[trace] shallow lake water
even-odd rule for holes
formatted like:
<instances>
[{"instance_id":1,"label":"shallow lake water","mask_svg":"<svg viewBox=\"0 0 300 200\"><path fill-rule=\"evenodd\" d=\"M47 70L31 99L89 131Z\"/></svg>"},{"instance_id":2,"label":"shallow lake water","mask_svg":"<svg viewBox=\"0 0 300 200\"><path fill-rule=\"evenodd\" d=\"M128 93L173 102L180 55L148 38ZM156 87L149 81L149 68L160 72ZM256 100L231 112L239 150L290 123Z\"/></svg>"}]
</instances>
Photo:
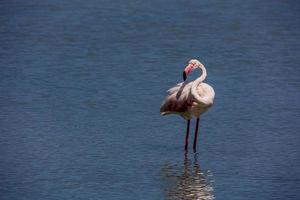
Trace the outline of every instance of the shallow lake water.
<instances>
[{"instance_id":1,"label":"shallow lake water","mask_svg":"<svg viewBox=\"0 0 300 200\"><path fill-rule=\"evenodd\" d=\"M295 1L272 1L268 0L252 1L157 1L97 1L93 0L77 1L9 1L0 2L0 196L1 200L50 199L150 199L209 199L232 200L257 199L300 199L300 106L299 101L300 53L300 4ZM198 58L207 68L208 76L205 82L214 87L216 94L214 106L201 117L197 153L183 151L186 121L177 116L160 116L159 108L168 88L182 81L182 70L190 58ZM191 137L195 126L194 120L191 125ZM194 73L189 80L196 78L198 74Z\"/></svg>"}]
</instances>

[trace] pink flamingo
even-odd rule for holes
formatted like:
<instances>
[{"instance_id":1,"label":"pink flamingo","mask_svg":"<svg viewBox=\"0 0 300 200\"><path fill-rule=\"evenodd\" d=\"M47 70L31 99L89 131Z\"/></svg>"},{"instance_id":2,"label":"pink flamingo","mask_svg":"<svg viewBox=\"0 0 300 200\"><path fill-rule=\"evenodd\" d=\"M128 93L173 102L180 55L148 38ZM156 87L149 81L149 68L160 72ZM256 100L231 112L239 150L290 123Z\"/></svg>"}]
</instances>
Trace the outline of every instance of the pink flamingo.
<instances>
[{"instance_id":1,"label":"pink flamingo","mask_svg":"<svg viewBox=\"0 0 300 200\"><path fill-rule=\"evenodd\" d=\"M213 104L215 93L213 89L209 84L203 83L207 75L206 69L202 63L195 59L191 59L188 63L184 70L183 74L183 78L184 82L180 83L173 87L168 90L168 94L161 106L160 111L162 115L173 114L178 114L182 117L187 120L186 136L185 141L185 151L188 148L190 121L194 117L198 118L197 119L193 147L194 151L196 151L199 122L200 115L208 110ZM190 82L185 82L187 78L187 75L197 68L201 68L202 72L201 76L195 80Z\"/></svg>"}]
</instances>

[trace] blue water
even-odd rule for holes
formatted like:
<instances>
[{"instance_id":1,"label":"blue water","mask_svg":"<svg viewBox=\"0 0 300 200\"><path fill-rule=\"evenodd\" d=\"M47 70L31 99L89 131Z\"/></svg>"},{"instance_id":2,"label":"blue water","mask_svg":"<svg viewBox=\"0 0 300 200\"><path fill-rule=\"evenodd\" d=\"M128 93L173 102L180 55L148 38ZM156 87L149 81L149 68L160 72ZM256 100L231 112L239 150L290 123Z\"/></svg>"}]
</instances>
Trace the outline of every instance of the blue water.
<instances>
[{"instance_id":1,"label":"blue water","mask_svg":"<svg viewBox=\"0 0 300 200\"><path fill-rule=\"evenodd\" d=\"M300 199L300 90L300 33L300 4L295 1L273 1L269 0L251 1L169 1L99 1L91 0L81 1L35 0L27 1L0 1L0 192L0 200L65 199L110 199L114 200L194 199L242 200L249 199ZM160 116L159 108L168 88L181 81L183 68L190 58L198 58L208 69L207 83L214 87L216 94L215 104L201 119L197 154L190 150L186 155L183 151L186 121L177 116ZM196 73L188 79L196 78Z\"/></svg>"}]
</instances>

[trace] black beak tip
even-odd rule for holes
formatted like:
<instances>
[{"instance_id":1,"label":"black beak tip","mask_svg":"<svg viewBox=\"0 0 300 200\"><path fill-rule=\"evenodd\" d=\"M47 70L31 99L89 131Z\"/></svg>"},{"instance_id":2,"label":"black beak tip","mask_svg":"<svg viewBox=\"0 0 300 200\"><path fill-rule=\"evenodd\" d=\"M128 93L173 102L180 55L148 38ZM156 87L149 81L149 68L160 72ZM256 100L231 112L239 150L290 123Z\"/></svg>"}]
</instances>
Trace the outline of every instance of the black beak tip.
<instances>
[{"instance_id":1,"label":"black beak tip","mask_svg":"<svg viewBox=\"0 0 300 200\"><path fill-rule=\"evenodd\" d=\"M187 78L186 74L187 73L183 72L183 80L185 81Z\"/></svg>"}]
</instances>

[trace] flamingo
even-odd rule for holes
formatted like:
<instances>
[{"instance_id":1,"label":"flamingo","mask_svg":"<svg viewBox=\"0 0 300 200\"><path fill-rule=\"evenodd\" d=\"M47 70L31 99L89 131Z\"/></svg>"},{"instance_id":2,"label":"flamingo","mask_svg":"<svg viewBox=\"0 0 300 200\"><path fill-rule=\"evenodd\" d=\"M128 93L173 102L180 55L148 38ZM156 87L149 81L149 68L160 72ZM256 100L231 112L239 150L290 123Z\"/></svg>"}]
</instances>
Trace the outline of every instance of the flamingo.
<instances>
[{"instance_id":1,"label":"flamingo","mask_svg":"<svg viewBox=\"0 0 300 200\"><path fill-rule=\"evenodd\" d=\"M196 153L197 140L199 124L200 119L200 115L208 110L213 104L214 99L215 95L214 89L209 85L203 82L207 75L206 69L203 64L199 61L195 59L191 59L188 63L183 72L183 80L185 81L178 84L171 88L167 91L167 95L161 106L160 111L162 115L177 114L184 118L187 122L185 142L185 152L188 148L189 138L190 120L194 117L197 119L196 124L194 140L193 149ZM202 73L196 80L189 82L186 81L188 75L197 68L201 69Z\"/></svg>"}]
</instances>

